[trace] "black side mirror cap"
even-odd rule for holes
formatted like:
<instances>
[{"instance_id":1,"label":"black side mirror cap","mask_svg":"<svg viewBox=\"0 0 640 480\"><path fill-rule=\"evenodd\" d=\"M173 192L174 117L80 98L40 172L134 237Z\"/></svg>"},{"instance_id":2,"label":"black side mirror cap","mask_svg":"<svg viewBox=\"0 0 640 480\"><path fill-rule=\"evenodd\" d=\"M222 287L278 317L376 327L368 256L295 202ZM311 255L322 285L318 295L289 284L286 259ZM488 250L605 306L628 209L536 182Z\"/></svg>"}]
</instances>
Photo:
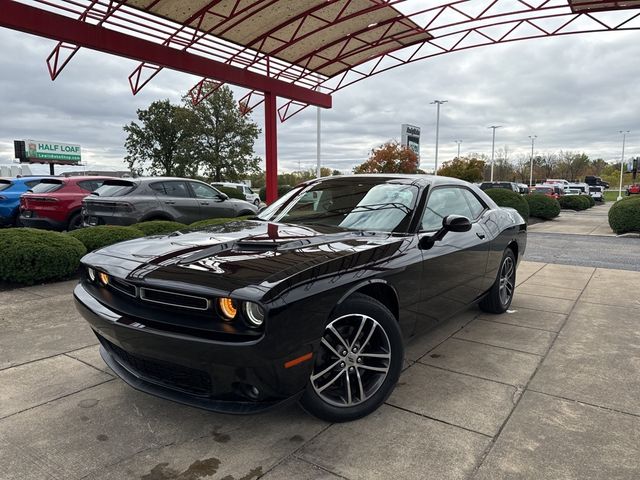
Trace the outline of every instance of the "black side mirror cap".
<instances>
[{"instance_id":1,"label":"black side mirror cap","mask_svg":"<svg viewBox=\"0 0 640 480\"><path fill-rule=\"evenodd\" d=\"M449 215L443 219L443 223L442 228L449 232L465 232L469 231L472 227L471 221L467 217L459 215Z\"/></svg>"}]
</instances>

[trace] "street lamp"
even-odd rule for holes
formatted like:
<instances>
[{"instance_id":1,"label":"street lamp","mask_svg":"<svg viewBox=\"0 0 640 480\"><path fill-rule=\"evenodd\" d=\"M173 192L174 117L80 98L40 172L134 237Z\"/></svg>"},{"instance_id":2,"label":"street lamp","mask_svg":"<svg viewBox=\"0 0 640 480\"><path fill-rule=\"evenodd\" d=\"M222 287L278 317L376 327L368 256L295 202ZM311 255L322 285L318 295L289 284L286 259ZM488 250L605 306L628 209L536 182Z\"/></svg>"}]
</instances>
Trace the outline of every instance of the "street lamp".
<instances>
[{"instance_id":1,"label":"street lamp","mask_svg":"<svg viewBox=\"0 0 640 480\"><path fill-rule=\"evenodd\" d=\"M492 150L491 159L491 166L490 181L493 182L494 176L494 163L495 145L495 141L496 129L503 127L499 125L494 125L494 126L487 127L493 130Z\"/></svg>"},{"instance_id":2,"label":"street lamp","mask_svg":"<svg viewBox=\"0 0 640 480\"><path fill-rule=\"evenodd\" d=\"M434 173L437 177L438 163L438 154L439 132L440 107L443 104L449 102L445 100L435 100L431 104L437 104L437 111L436 132L435 155L435 169Z\"/></svg>"},{"instance_id":3,"label":"street lamp","mask_svg":"<svg viewBox=\"0 0 640 480\"><path fill-rule=\"evenodd\" d=\"M534 135L529 137L531 140L531 149L530 170L530 179L529 186L532 187L533 185L533 168L534 148L534 144L535 140L538 136Z\"/></svg>"},{"instance_id":4,"label":"street lamp","mask_svg":"<svg viewBox=\"0 0 640 480\"><path fill-rule=\"evenodd\" d=\"M629 130L625 131L620 130L619 133L623 135L622 148L622 152L620 172L619 193L617 200L622 200L622 193L623 175L624 161L625 151L626 135L631 132Z\"/></svg>"},{"instance_id":5,"label":"street lamp","mask_svg":"<svg viewBox=\"0 0 640 480\"><path fill-rule=\"evenodd\" d=\"M460 146L462 142L462 140L455 140L455 142L457 145L457 157L459 160L460 156Z\"/></svg>"}]
</instances>

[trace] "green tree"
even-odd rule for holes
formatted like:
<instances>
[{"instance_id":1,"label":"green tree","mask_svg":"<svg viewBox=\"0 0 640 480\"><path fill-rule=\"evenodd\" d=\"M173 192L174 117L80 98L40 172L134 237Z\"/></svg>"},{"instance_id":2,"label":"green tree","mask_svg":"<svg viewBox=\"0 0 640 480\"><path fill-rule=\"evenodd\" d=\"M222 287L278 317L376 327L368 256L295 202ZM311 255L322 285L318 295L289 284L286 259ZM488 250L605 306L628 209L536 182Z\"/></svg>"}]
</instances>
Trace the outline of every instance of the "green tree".
<instances>
[{"instance_id":1,"label":"green tree","mask_svg":"<svg viewBox=\"0 0 640 480\"><path fill-rule=\"evenodd\" d=\"M460 157L444 163L438 170L438 175L439 175L457 178L471 182L477 182L483 179L483 174L485 162L476 158Z\"/></svg>"},{"instance_id":2,"label":"green tree","mask_svg":"<svg viewBox=\"0 0 640 480\"><path fill-rule=\"evenodd\" d=\"M197 119L197 128L198 156L205 175L216 181L235 181L240 180L258 171L260 160L254 153L254 143L260 131L257 125L247 116L242 115L229 87L222 86L197 105L193 105L188 96L184 96L185 107L191 111Z\"/></svg>"},{"instance_id":3,"label":"green tree","mask_svg":"<svg viewBox=\"0 0 640 480\"><path fill-rule=\"evenodd\" d=\"M416 154L410 149L401 145L396 141L390 141L372 150L369 159L360 165L354 168L354 173L416 173L418 165L418 159Z\"/></svg>"},{"instance_id":4,"label":"green tree","mask_svg":"<svg viewBox=\"0 0 640 480\"><path fill-rule=\"evenodd\" d=\"M185 176L197 174L197 159L193 158L197 147L194 137L196 127L195 118L190 111L182 107L174 105L167 99L153 102L147 109L137 109L137 115L139 123L133 122L123 127L128 134L125 143L127 154L125 159L131 171L140 175L145 174L173 176Z\"/></svg>"}]
</instances>

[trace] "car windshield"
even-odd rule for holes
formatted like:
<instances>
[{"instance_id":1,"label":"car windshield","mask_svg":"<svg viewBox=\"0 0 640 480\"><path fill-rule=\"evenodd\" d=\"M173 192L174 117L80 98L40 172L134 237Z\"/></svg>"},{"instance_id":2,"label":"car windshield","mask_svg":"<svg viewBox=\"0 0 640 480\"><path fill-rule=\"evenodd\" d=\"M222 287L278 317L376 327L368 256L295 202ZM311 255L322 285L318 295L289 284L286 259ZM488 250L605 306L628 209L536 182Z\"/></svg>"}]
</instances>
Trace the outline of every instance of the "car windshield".
<instances>
[{"instance_id":1,"label":"car windshield","mask_svg":"<svg viewBox=\"0 0 640 480\"><path fill-rule=\"evenodd\" d=\"M382 178L365 178L329 180L295 189L265 209L258 217L262 220L298 224L311 224L331 226L349 230L392 232L406 232L418 196L419 190L417 186Z\"/></svg>"},{"instance_id":2,"label":"car windshield","mask_svg":"<svg viewBox=\"0 0 640 480\"><path fill-rule=\"evenodd\" d=\"M105 183L100 187L93 192L93 195L104 197L115 197L127 195L129 193L135 188L135 183L127 181L105 181Z\"/></svg>"},{"instance_id":3,"label":"car windshield","mask_svg":"<svg viewBox=\"0 0 640 480\"><path fill-rule=\"evenodd\" d=\"M535 187L535 193L540 193L544 194L553 193L554 190L552 188L548 187Z\"/></svg>"},{"instance_id":4,"label":"car windshield","mask_svg":"<svg viewBox=\"0 0 640 480\"><path fill-rule=\"evenodd\" d=\"M44 180L39 183L30 189L34 193L46 193L53 192L57 190L62 187L63 183L59 180Z\"/></svg>"},{"instance_id":5,"label":"car windshield","mask_svg":"<svg viewBox=\"0 0 640 480\"><path fill-rule=\"evenodd\" d=\"M10 187L12 183L8 180L0 180L0 191L2 191Z\"/></svg>"}]
</instances>

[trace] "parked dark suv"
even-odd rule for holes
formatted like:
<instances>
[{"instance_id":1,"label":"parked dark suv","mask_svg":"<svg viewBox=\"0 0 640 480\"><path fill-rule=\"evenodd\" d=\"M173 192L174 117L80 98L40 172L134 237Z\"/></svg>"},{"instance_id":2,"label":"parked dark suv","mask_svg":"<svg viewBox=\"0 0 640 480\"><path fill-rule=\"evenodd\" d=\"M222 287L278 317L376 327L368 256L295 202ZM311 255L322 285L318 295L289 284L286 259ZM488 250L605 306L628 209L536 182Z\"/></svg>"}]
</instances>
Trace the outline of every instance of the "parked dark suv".
<instances>
[{"instance_id":1,"label":"parked dark suv","mask_svg":"<svg viewBox=\"0 0 640 480\"><path fill-rule=\"evenodd\" d=\"M503 182L496 181L492 182L484 182L479 185L482 190L495 189L507 189L515 192L516 193L521 193L519 187L516 183L510 182Z\"/></svg>"},{"instance_id":2,"label":"parked dark suv","mask_svg":"<svg viewBox=\"0 0 640 480\"><path fill-rule=\"evenodd\" d=\"M157 177L137 179L117 179L105 181L101 187L83 200L83 225L88 226L108 224L121 225L129 225L146 220L169 220L188 224L208 218L233 217L256 214L258 209L252 204L242 200L232 199L204 182L181 178Z\"/></svg>"}]
</instances>

